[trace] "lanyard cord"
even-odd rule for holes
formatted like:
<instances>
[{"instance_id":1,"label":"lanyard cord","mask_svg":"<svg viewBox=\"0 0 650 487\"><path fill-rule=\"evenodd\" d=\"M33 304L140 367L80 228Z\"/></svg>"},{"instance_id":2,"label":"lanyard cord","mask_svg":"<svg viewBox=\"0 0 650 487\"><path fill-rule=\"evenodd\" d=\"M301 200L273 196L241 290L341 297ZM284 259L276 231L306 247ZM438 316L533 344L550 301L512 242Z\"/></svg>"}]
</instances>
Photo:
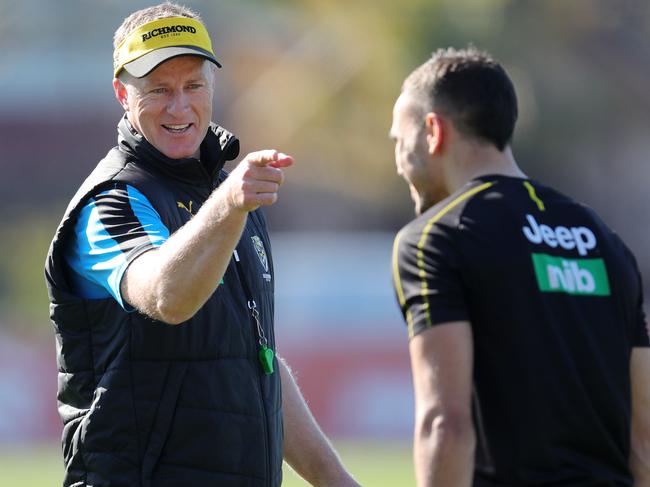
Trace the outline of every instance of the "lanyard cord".
<instances>
[{"instance_id":1,"label":"lanyard cord","mask_svg":"<svg viewBox=\"0 0 650 487\"><path fill-rule=\"evenodd\" d=\"M247 301L247 305L254 322L260 348L258 357L265 373L268 375L273 373L273 359L274 353L272 349L268 347L268 341L265 335L260 319L260 315L257 306L250 288L246 279L242 264L236 248L233 253L235 262L235 267L240 281L244 290L245 296Z\"/></svg>"}]
</instances>

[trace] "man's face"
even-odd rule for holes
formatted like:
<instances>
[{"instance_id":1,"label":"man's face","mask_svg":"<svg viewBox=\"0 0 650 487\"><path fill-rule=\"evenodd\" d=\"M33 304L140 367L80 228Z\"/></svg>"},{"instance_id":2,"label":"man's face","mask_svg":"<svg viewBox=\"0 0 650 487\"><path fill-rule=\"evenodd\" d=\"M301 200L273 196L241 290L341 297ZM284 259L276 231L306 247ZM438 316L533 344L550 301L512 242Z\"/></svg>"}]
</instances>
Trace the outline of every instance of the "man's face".
<instances>
[{"instance_id":1,"label":"man's face","mask_svg":"<svg viewBox=\"0 0 650 487\"><path fill-rule=\"evenodd\" d=\"M416 207L416 213L420 214L443 197L441 193L442 177L436 173L432 157L428 150L425 119L408 94L402 94L395 103L393 114L393 120L390 135L395 143L395 157L397 172L408 183L411 195Z\"/></svg>"},{"instance_id":2,"label":"man's face","mask_svg":"<svg viewBox=\"0 0 650 487\"><path fill-rule=\"evenodd\" d=\"M119 85L115 85L118 99L124 107L130 122L141 135L158 150L169 158L176 159L199 156L199 147L207 132L212 113L213 79L209 64L203 58L192 55L176 57L164 62L145 77L131 80L126 86L125 95L121 97Z\"/></svg>"}]
</instances>

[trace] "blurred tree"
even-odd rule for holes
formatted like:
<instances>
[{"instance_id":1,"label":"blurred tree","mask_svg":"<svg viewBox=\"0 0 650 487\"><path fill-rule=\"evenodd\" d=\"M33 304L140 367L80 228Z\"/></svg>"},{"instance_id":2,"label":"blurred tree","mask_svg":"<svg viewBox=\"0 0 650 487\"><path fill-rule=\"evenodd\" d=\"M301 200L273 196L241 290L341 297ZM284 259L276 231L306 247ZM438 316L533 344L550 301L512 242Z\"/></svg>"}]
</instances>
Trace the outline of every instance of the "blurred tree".
<instances>
[{"instance_id":1,"label":"blurred tree","mask_svg":"<svg viewBox=\"0 0 650 487\"><path fill-rule=\"evenodd\" d=\"M7 320L16 325L32 325L50 332L47 292L44 283L44 275L43 268L48 246L56 226L53 222L57 221L56 217L48 211L40 212L33 210L21 216L21 222L7 215L1 220L13 223L0 229L0 256L0 310L0 326L5 324L1 317L13 316L13 320Z\"/></svg>"}]
</instances>

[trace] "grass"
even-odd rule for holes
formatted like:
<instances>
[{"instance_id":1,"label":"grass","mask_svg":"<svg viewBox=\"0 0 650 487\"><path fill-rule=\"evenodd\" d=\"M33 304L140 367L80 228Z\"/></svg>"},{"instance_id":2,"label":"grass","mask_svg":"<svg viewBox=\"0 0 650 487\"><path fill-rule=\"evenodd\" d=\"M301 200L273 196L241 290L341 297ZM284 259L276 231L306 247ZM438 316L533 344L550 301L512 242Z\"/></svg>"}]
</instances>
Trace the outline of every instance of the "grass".
<instances>
[{"instance_id":1,"label":"grass","mask_svg":"<svg viewBox=\"0 0 650 487\"><path fill-rule=\"evenodd\" d=\"M377 441L375 442L334 441L335 446L339 452L344 464L362 486L384 487L399 487L415 485L410 445L404 442L398 443ZM303 487L308 485L285 465L283 487Z\"/></svg>"},{"instance_id":2,"label":"grass","mask_svg":"<svg viewBox=\"0 0 650 487\"><path fill-rule=\"evenodd\" d=\"M379 487L415 485L412 467L410 445L403 443L396 443L341 441L335 441L335 445L348 469L362 485ZM61 486L62 474L62 460L58 445L41 445L37 446L23 446L12 448L6 446L0 447L0 486L43 487L54 487ZM283 487L303 487L307 484L285 465L285 469Z\"/></svg>"},{"instance_id":3,"label":"grass","mask_svg":"<svg viewBox=\"0 0 650 487\"><path fill-rule=\"evenodd\" d=\"M53 486L61 486L62 476L62 458L58 445L20 446L14 448L4 445L0 449L0 486L48 487Z\"/></svg>"}]
</instances>

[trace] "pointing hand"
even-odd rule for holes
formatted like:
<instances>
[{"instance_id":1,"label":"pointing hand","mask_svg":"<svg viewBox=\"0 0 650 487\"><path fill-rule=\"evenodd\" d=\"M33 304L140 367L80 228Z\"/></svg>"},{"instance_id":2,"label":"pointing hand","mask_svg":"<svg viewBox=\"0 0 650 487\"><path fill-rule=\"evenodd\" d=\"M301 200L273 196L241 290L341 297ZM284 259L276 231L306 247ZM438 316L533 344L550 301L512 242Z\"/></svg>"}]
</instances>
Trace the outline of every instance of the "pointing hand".
<instances>
[{"instance_id":1,"label":"pointing hand","mask_svg":"<svg viewBox=\"0 0 650 487\"><path fill-rule=\"evenodd\" d=\"M263 150L249 153L230 174L224 183L225 189L228 193L228 200L233 207L248 212L253 211L261 206L270 205L277 201L279 189L284 180L284 173L283 169L292 165L294 161L291 156L274 150Z\"/></svg>"}]
</instances>

